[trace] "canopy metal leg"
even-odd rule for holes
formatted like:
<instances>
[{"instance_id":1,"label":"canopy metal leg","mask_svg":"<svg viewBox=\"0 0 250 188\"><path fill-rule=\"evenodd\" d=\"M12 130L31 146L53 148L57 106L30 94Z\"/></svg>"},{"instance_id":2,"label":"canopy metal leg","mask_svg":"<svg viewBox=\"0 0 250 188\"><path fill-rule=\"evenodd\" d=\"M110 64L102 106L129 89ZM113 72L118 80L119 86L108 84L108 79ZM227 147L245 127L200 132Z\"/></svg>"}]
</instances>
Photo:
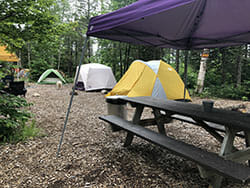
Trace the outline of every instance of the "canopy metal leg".
<instances>
[{"instance_id":1,"label":"canopy metal leg","mask_svg":"<svg viewBox=\"0 0 250 188\"><path fill-rule=\"evenodd\" d=\"M61 137L58 147L57 154L56 154L58 158L60 150L63 139L64 133L66 129L66 127L68 120L69 115L72 104L75 91L77 81L79 76L80 68L82 64L82 63L85 53L88 39L89 39L88 35L85 39L84 44L82 50L82 52L79 64L79 68L78 68L76 76L74 85L72 89L72 92L69 105L68 108L68 110L66 114L66 118L64 123L64 127L63 128Z\"/></svg>"}]
</instances>

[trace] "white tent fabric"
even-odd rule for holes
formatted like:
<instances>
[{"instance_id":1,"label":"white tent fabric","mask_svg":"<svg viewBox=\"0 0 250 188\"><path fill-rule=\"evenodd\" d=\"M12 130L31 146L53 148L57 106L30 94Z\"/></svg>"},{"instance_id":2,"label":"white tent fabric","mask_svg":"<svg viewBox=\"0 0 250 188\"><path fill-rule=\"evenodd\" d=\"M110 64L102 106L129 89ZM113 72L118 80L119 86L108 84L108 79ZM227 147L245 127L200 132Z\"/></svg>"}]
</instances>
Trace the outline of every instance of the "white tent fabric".
<instances>
[{"instance_id":1,"label":"white tent fabric","mask_svg":"<svg viewBox=\"0 0 250 188\"><path fill-rule=\"evenodd\" d=\"M82 82L84 83L85 91L97 90L102 89L111 89L116 85L116 81L113 73L111 68L107 66L101 64L93 63L89 63L91 64L86 64L82 65L80 70L78 80L77 82ZM77 73L78 68L77 66L76 73Z\"/></svg>"}]
</instances>

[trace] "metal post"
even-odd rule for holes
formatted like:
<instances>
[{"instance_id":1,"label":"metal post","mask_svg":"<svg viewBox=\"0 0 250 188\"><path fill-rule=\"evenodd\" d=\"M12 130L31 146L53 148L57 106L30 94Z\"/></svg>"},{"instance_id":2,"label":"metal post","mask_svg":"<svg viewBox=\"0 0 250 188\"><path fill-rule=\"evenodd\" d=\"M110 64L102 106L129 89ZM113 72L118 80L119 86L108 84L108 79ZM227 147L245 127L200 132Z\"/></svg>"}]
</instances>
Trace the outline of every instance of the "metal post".
<instances>
[{"instance_id":1,"label":"metal post","mask_svg":"<svg viewBox=\"0 0 250 188\"><path fill-rule=\"evenodd\" d=\"M185 53L185 57L184 66L185 64L184 69L184 102L186 98L186 94L187 82L187 75L188 61L188 50L186 50Z\"/></svg>"},{"instance_id":2,"label":"metal post","mask_svg":"<svg viewBox=\"0 0 250 188\"><path fill-rule=\"evenodd\" d=\"M82 63L85 53L85 51L88 39L89 39L88 35L85 39L84 44L82 50L82 52L80 60L79 65L76 76L74 85L72 89L72 92L69 105L68 108L68 110L66 114L66 118L64 123L64 127L63 128L61 137L58 147L57 154L56 154L58 158L60 150L63 139L64 133L66 129L66 127L68 120L69 115L72 104L73 99L75 91L77 81L79 76L80 70Z\"/></svg>"}]
</instances>

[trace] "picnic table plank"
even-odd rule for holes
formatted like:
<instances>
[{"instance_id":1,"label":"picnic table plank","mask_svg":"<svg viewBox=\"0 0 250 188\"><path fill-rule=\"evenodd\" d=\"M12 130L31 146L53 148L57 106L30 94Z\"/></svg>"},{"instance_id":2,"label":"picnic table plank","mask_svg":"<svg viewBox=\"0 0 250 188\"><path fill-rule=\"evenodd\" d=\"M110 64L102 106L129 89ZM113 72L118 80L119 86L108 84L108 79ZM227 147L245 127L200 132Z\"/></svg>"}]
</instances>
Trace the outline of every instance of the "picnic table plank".
<instances>
[{"instance_id":1,"label":"picnic table plank","mask_svg":"<svg viewBox=\"0 0 250 188\"><path fill-rule=\"evenodd\" d=\"M204 112L201 105L189 103L181 102L177 101L165 100L149 97L125 97L121 99L118 99L124 101L134 104L141 104L147 107L149 107L171 112L173 114L177 114L187 116L195 119L199 119L203 121L206 121L214 123L228 126L238 130L250 131L250 114L248 113L243 113L215 108L210 112Z\"/></svg>"},{"instance_id":2,"label":"picnic table plank","mask_svg":"<svg viewBox=\"0 0 250 188\"><path fill-rule=\"evenodd\" d=\"M182 141L176 140L167 136L158 133L143 127L139 125L133 124L133 123L116 116L112 115L104 116L98 117L101 119L109 123L114 124L129 132L134 134L148 141L163 147L174 153L178 155L186 158L199 164L209 170L209 169L216 172L220 175L231 178L242 183L247 183L250 179L250 168L241 164L232 161L226 160L214 153L209 152L196 147L192 145L186 143Z\"/></svg>"}]
</instances>

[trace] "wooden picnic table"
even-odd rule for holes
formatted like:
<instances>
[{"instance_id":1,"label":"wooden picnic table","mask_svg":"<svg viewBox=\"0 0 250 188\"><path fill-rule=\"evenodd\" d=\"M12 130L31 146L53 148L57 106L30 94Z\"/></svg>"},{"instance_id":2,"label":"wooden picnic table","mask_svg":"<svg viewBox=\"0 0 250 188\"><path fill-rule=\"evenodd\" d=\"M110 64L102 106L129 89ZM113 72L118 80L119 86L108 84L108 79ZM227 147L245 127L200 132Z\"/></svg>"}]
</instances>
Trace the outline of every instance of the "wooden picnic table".
<instances>
[{"instance_id":1,"label":"wooden picnic table","mask_svg":"<svg viewBox=\"0 0 250 188\"><path fill-rule=\"evenodd\" d=\"M247 183L250 179L250 168L247 166L239 163L246 163L250 158L250 149L249 145L250 137L250 114L214 108L208 112L203 110L203 105L195 104L185 102L165 100L149 97L122 97L117 100L124 104L124 102L129 103L135 108L135 112L132 121L128 121L116 116L111 115L99 117L103 120L121 128L122 129L128 131L124 146L129 146L132 142L134 135L138 136L144 139L161 146L176 154L196 162L201 176L210 180L210 186L215 188L220 187L223 177L228 177L243 183ZM197 147L169 137L166 134L165 124L170 122L173 119L175 119L194 124L202 127L210 134L221 143L220 153L214 153L203 150ZM143 111L146 106L152 109L154 115L154 119L141 119ZM234 145L234 141L237 136L243 137L246 147L243 149L236 148ZM158 128L159 133L145 127L149 124L156 124ZM220 133L224 131L224 135Z\"/></svg>"}]
</instances>

